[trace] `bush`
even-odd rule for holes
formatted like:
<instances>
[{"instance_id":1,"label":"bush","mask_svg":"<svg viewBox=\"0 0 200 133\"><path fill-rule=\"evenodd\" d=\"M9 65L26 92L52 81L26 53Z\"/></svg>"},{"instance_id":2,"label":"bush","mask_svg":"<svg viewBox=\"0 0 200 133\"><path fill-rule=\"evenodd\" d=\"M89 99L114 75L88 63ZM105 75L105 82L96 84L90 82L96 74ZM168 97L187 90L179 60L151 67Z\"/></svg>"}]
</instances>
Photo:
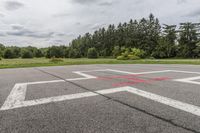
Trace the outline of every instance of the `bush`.
<instances>
[{"instance_id":1,"label":"bush","mask_svg":"<svg viewBox=\"0 0 200 133\"><path fill-rule=\"evenodd\" d=\"M90 48L89 47L88 52L87 54L88 58L95 59L93 58L98 58L98 54L95 48Z\"/></svg>"},{"instance_id":2,"label":"bush","mask_svg":"<svg viewBox=\"0 0 200 133\"><path fill-rule=\"evenodd\" d=\"M57 63L65 61L61 58L58 58L52 57L49 62Z\"/></svg>"},{"instance_id":3,"label":"bush","mask_svg":"<svg viewBox=\"0 0 200 133\"><path fill-rule=\"evenodd\" d=\"M139 60L141 58L135 55L128 55L128 59L133 60Z\"/></svg>"},{"instance_id":4,"label":"bush","mask_svg":"<svg viewBox=\"0 0 200 133\"><path fill-rule=\"evenodd\" d=\"M76 49L70 49L69 54L69 58L80 58L81 56L80 52Z\"/></svg>"},{"instance_id":5,"label":"bush","mask_svg":"<svg viewBox=\"0 0 200 133\"><path fill-rule=\"evenodd\" d=\"M9 59L10 59L14 58L14 54L12 50L8 48L8 49L5 50L4 54L4 58Z\"/></svg>"},{"instance_id":6,"label":"bush","mask_svg":"<svg viewBox=\"0 0 200 133\"><path fill-rule=\"evenodd\" d=\"M115 56L115 58L118 57L121 53L121 48L119 46L115 46L112 52L114 58Z\"/></svg>"},{"instance_id":7,"label":"bush","mask_svg":"<svg viewBox=\"0 0 200 133\"><path fill-rule=\"evenodd\" d=\"M63 46L51 46L53 47L49 47L47 51L46 56L48 58L54 57L58 58L62 58L65 57L65 48L67 47Z\"/></svg>"},{"instance_id":8,"label":"bush","mask_svg":"<svg viewBox=\"0 0 200 133\"><path fill-rule=\"evenodd\" d=\"M2 57L3 56L3 52L0 48L0 57Z\"/></svg>"},{"instance_id":9,"label":"bush","mask_svg":"<svg viewBox=\"0 0 200 133\"><path fill-rule=\"evenodd\" d=\"M142 50L136 48L132 48L131 50L131 54L140 58L144 58L145 56L145 52Z\"/></svg>"},{"instance_id":10,"label":"bush","mask_svg":"<svg viewBox=\"0 0 200 133\"><path fill-rule=\"evenodd\" d=\"M118 56L117 59L120 60L137 60L145 57L145 52L142 50L134 48L126 48L125 51L120 55L122 56Z\"/></svg>"},{"instance_id":11,"label":"bush","mask_svg":"<svg viewBox=\"0 0 200 133\"><path fill-rule=\"evenodd\" d=\"M37 49L35 52L35 57L40 58L40 57L44 57L44 55L42 51L43 50Z\"/></svg>"},{"instance_id":12,"label":"bush","mask_svg":"<svg viewBox=\"0 0 200 133\"><path fill-rule=\"evenodd\" d=\"M24 50L23 52L22 50L22 56L20 57L25 58L33 58L33 53L32 52L28 50Z\"/></svg>"},{"instance_id":13,"label":"bush","mask_svg":"<svg viewBox=\"0 0 200 133\"><path fill-rule=\"evenodd\" d=\"M128 60L128 57L120 56L119 57L118 55L117 60Z\"/></svg>"}]
</instances>

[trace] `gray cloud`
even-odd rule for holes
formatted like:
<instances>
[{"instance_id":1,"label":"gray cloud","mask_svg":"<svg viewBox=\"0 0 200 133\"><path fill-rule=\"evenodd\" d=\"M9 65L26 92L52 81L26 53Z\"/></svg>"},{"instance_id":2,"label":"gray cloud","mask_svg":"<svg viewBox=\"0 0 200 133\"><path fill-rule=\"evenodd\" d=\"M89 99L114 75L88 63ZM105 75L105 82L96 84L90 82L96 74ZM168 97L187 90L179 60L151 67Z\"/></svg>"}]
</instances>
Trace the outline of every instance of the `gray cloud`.
<instances>
[{"instance_id":1,"label":"gray cloud","mask_svg":"<svg viewBox=\"0 0 200 133\"><path fill-rule=\"evenodd\" d=\"M103 24L95 23L97 24L90 25L90 29L95 30L96 30L105 26L107 24Z\"/></svg>"},{"instance_id":2,"label":"gray cloud","mask_svg":"<svg viewBox=\"0 0 200 133\"><path fill-rule=\"evenodd\" d=\"M19 24L11 24L12 29L15 30L20 30L24 29L24 26Z\"/></svg>"},{"instance_id":3,"label":"gray cloud","mask_svg":"<svg viewBox=\"0 0 200 133\"><path fill-rule=\"evenodd\" d=\"M67 34L61 33L56 33L55 36L65 36Z\"/></svg>"},{"instance_id":4,"label":"gray cloud","mask_svg":"<svg viewBox=\"0 0 200 133\"><path fill-rule=\"evenodd\" d=\"M21 3L16 1L6 1L5 4L5 8L8 10L12 10L10 11L15 10L16 10L20 8L24 7L24 4Z\"/></svg>"},{"instance_id":5,"label":"gray cloud","mask_svg":"<svg viewBox=\"0 0 200 133\"><path fill-rule=\"evenodd\" d=\"M186 3L188 1L186 0L177 0L178 5L179 4Z\"/></svg>"},{"instance_id":6,"label":"gray cloud","mask_svg":"<svg viewBox=\"0 0 200 133\"><path fill-rule=\"evenodd\" d=\"M103 2L98 4L101 6L109 6L113 5L113 2Z\"/></svg>"},{"instance_id":7,"label":"gray cloud","mask_svg":"<svg viewBox=\"0 0 200 133\"><path fill-rule=\"evenodd\" d=\"M93 33L95 29L96 30L102 27L106 27L110 24L116 24L116 25L120 22L127 22L131 19L139 19L143 17L147 17L151 11L160 21L160 23L173 24L178 24L181 22L189 21L192 22L199 22L200 16L200 0L166 0L168 1L160 0L0 0L0 43L3 43L7 45L14 43L19 46L24 46L28 44L41 47L42 46L48 46L55 42L58 44L67 44L73 39L79 35L83 35L87 32Z\"/></svg>"},{"instance_id":8,"label":"gray cloud","mask_svg":"<svg viewBox=\"0 0 200 133\"><path fill-rule=\"evenodd\" d=\"M0 13L0 17L4 17L6 16L2 13Z\"/></svg>"},{"instance_id":9,"label":"gray cloud","mask_svg":"<svg viewBox=\"0 0 200 133\"><path fill-rule=\"evenodd\" d=\"M81 23L80 22L76 22L75 25L81 25Z\"/></svg>"},{"instance_id":10,"label":"gray cloud","mask_svg":"<svg viewBox=\"0 0 200 133\"><path fill-rule=\"evenodd\" d=\"M23 36L37 38L48 38L54 35L54 32L42 33L44 32L37 32L26 29L17 29L19 30L9 31L8 30L7 35L17 36L21 36L22 37Z\"/></svg>"},{"instance_id":11,"label":"gray cloud","mask_svg":"<svg viewBox=\"0 0 200 133\"><path fill-rule=\"evenodd\" d=\"M90 4L98 2L98 0L71 0L74 2L80 4Z\"/></svg>"},{"instance_id":12,"label":"gray cloud","mask_svg":"<svg viewBox=\"0 0 200 133\"><path fill-rule=\"evenodd\" d=\"M5 36L5 33L4 33L0 31L0 35L1 37Z\"/></svg>"},{"instance_id":13,"label":"gray cloud","mask_svg":"<svg viewBox=\"0 0 200 133\"><path fill-rule=\"evenodd\" d=\"M198 9L196 10L191 12L184 16L191 17L196 17L200 16L200 9Z\"/></svg>"},{"instance_id":14,"label":"gray cloud","mask_svg":"<svg viewBox=\"0 0 200 133\"><path fill-rule=\"evenodd\" d=\"M52 15L53 17L58 18L67 17L71 15L68 13L58 13L60 14L56 14Z\"/></svg>"}]
</instances>

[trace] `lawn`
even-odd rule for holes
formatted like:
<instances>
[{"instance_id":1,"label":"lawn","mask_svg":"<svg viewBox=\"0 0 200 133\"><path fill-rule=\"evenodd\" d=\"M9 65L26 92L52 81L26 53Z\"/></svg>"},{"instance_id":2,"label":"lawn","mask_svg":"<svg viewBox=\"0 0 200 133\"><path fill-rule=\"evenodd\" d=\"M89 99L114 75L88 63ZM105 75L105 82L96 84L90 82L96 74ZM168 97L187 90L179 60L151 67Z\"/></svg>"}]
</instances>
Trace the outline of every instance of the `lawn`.
<instances>
[{"instance_id":1,"label":"lawn","mask_svg":"<svg viewBox=\"0 0 200 133\"><path fill-rule=\"evenodd\" d=\"M125 60L107 59L103 58L99 59L88 59L84 58L78 59L63 59L63 61L59 62L52 62L48 59L44 58L36 58L32 59L4 59L0 60L0 69L7 68L16 68L27 67L31 67L50 66L57 66L68 65L72 65L91 64L185 64L196 65L200 65L200 59L150 59L132 60Z\"/></svg>"}]
</instances>

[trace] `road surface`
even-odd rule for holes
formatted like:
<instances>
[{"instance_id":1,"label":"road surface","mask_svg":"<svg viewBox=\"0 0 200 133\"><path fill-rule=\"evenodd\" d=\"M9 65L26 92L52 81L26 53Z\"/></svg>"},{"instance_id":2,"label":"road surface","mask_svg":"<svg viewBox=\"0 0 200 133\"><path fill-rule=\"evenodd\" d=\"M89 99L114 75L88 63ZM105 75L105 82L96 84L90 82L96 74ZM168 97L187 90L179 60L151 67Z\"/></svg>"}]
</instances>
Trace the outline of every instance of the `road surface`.
<instances>
[{"instance_id":1,"label":"road surface","mask_svg":"<svg viewBox=\"0 0 200 133\"><path fill-rule=\"evenodd\" d=\"M85 65L73 66L51 67L30 68L8 69L0 69L0 133L80 133L170 133L200 133L200 66L184 65L141 65Z\"/></svg>"}]
</instances>

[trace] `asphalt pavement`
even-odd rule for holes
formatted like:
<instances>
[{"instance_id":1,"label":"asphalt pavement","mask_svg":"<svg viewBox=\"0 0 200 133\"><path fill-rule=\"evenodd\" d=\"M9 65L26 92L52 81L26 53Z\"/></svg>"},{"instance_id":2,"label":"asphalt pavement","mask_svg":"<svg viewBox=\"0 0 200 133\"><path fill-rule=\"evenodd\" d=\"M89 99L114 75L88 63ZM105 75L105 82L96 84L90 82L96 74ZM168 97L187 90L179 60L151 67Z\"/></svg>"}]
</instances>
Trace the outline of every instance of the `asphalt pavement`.
<instances>
[{"instance_id":1,"label":"asphalt pavement","mask_svg":"<svg viewBox=\"0 0 200 133\"><path fill-rule=\"evenodd\" d=\"M52 67L25 68L11 69L0 69L0 133L200 133L200 66L196 65L126 65L122 64L120 65L80 65Z\"/></svg>"}]
</instances>

